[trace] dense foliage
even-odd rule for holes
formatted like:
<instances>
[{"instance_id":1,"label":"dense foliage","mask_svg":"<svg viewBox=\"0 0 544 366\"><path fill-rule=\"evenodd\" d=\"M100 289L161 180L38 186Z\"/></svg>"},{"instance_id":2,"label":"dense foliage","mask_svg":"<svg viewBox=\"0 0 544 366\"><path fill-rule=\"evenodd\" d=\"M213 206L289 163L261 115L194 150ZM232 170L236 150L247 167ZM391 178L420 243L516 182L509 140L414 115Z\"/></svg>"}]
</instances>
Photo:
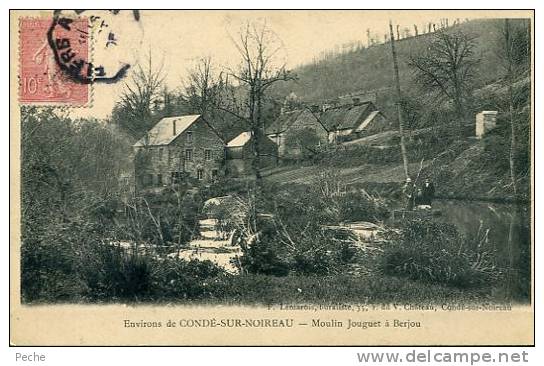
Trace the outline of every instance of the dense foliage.
<instances>
[{"instance_id":1,"label":"dense foliage","mask_svg":"<svg viewBox=\"0 0 544 366\"><path fill-rule=\"evenodd\" d=\"M382 268L385 274L403 276L413 280L461 287L474 287L493 283L498 277L500 273L493 260L492 246L473 245L459 233L454 225L427 220L416 219L402 223L398 232L391 232L389 238L392 242L384 248Z\"/></svg>"},{"instance_id":2,"label":"dense foliage","mask_svg":"<svg viewBox=\"0 0 544 366\"><path fill-rule=\"evenodd\" d=\"M287 190L272 190L266 193L272 197L268 207L273 217L262 224L258 239L253 245L248 246L241 259L242 268L248 272L277 275L285 275L289 273L325 275L342 272L347 264L352 263L357 253L358 238L337 226L342 222L359 221L382 222L389 214L383 201L362 191L348 191L333 173L323 175L321 180L313 186L294 186Z\"/></svg>"},{"instance_id":3,"label":"dense foliage","mask_svg":"<svg viewBox=\"0 0 544 366\"><path fill-rule=\"evenodd\" d=\"M127 254L126 243L133 243L129 249L136 253L142 245L156 244L158 248L165 246L181 245L199 234L198 217L202 203L200 196L184 187L158 195L133 197L131 183L124 180L125 175L130 176L132 155L129 140L119 131L106 124L93 120L72 120L48 109L29 108L22 111L22 151L21 174L22 185L21 285L23 301L46 300L57 301L78 298L120 298L144 293L150 284L144 280L149 276L150 266L146 258ZM159 249L154 249L151 253L161 254ZM123 249L115 244L125 242Z\"/></svg>"}]
</instances>

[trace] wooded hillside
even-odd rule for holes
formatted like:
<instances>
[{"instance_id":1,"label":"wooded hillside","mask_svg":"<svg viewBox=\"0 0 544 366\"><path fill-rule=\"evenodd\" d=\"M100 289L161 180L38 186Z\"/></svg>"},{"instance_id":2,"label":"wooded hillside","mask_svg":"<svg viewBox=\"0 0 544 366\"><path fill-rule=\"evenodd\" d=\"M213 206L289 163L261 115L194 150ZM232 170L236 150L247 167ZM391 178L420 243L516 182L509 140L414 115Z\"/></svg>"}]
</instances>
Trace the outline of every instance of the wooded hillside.
<instances>
[{"instance_id":1,"label":"wooded hillside","mask_svg":"<svg viewBox=\"0 0 544 366\"><path fill-rule=\"evenodd\" d=\"M389 43L382 43L371 47L340 54L293 70L298 75L298 80L287 82L277 86L273 91L279 96L285 96L292 92L305 102L318 102L354 92L378 92L378 104L390 104L389 90L393 85L393 79L391 51ZM480 61L476 88L483 86L497 79L499 74L498 58L493 47L499 34L500 20L474 20L451 27L446 31L450 32L456 30L476 37L477 45L475 55ZM399 71L402 88L411 93L415 92L409 85L413 79L413 74L408 62L411 55L416 55L424 50L434 33L427 33L414 37L401 39L396 43L399 62Z\"/></svg>"}]
</instances>

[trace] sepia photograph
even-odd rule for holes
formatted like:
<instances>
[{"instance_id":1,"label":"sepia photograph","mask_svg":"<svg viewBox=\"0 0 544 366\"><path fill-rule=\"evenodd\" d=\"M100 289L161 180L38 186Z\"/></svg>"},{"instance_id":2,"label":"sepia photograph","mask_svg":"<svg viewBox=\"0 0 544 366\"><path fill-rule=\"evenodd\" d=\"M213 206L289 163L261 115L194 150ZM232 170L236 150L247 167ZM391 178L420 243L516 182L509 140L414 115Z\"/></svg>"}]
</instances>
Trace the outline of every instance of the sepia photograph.
<instances>
[{"instance_id":1,"label":"sepia photograph","mask_svg":"<svg viewBox=\"0 0 544 366\"><path fill-rule=\"evenodd\" d=\"M533 344L533 319L533 11L378 10L208 10L10 10L10 105L11 341L17 345L70 344L406 344ZM46 312L85 314L86 310L119 312L102 320L114 341L102 341L90 318L87 338L84 328L62 331L68 322ZM444 329L472 329L481 315L486 337L443 334ZM314 332L306 339L259 336L256 330ZM185 332L198 332L192 340L165 334L170 322ZM497 319L513 319L522 318L510 332L496 327ZM113 334L116 327L124 332L158 332L146 339ZM31 334L34 320L52 327L52 334ZM216 337L234 328L240 334L221 340Z\"/></svg>"}]
</instances>

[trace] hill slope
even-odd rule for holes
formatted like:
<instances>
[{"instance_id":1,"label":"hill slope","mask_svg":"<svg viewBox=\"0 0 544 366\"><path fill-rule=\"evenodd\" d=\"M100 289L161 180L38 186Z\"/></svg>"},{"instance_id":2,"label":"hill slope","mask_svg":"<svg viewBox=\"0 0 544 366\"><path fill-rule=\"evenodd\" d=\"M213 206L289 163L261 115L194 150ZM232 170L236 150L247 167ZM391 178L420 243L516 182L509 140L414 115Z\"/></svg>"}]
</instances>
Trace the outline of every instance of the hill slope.
<instances>
[{"instance_id":1,"label":"hill slope","mask_svg":"<svg viewBox=\"0 0 544 366\"><path fill-rule=\"evenodd\" d=\"M318 102L355 92L368 92L375 97L377 92L377 104L383 109L383 104L391 104L391 93L389 89L393 86L392 60L390 43L385 43L337 55L331 58L297 68L293 70L298 76L298 80L281 84L275 88L274 93L278 96L285 96L293 92L306 103ZM481 60L477 74L476 86L480 87L497 79L499 63L494 52L494 45L498 36L498 20L475 20L448 28L448 32L459 30L465 33L476 37L476 47L475 56ZM410 90L410 86L413 76L408 63L410 56L422 51L432 38L432 33L399 40L396 44L399 61L399 70L402 88L406 91Z\"/></svg>"}]
</instances>

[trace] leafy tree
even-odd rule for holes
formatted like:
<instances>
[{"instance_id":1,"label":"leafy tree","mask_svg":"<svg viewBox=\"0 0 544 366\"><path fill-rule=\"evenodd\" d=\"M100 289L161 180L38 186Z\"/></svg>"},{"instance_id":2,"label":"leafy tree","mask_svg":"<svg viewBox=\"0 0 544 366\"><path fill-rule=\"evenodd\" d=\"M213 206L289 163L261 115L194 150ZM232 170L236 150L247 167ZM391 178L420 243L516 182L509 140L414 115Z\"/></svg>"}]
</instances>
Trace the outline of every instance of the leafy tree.
<instances>
[{"instance_id":1,"label":"leafy tree","mask_svg":"<svg viewBox=\"0 0 544 366\"><path fill-rule=\"evenodd\" d=\"M116 212L119 194L119 176L126 168L126 148L130 149L127 139L109 126L94 120L73 120L49 108L22 108L21 146L22 150L21 165L21 284L24 302L37 299L56 300L76 297L86 291L84 281L80 276L79 269L84 261L89 261L88 252L94 252L95 246L101 245L104 237L114 237Z\"/></svg>"}]
</instances>

